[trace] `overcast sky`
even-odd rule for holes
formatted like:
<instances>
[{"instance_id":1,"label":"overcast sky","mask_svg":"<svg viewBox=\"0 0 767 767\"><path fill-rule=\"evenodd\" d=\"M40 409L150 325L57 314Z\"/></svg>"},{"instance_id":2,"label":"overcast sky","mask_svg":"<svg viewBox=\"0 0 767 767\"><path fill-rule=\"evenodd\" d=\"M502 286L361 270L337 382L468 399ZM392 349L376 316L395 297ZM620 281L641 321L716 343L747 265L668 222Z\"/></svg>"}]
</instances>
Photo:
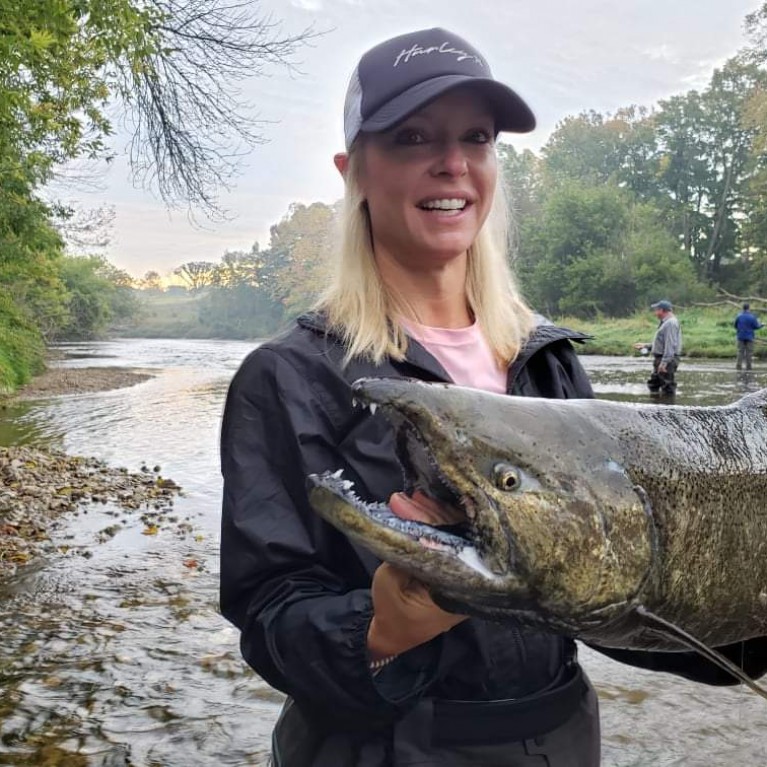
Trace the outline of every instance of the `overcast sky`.
<instances>
[{"instance_id":1,"label":"overcast sky","mask_svg":"<svg viewBox=\"0 0 767 767\"><path fill-rule=\"evenodd\" d=\"M113 264L138 278L150 269L164 274L190 260L218 261L226 250L249 249L255 240L267 246L270 226L283 218L291 202L332 202L343 194L341 183L332 164L332 155L343 148L342 107L347 81L360 55L375 43L398 34L432 26L442 26L468 39L487 57L496 78L506 82L526 99L538 117L538 130L524 137L512 137L515 147L539 150L560 120L587 109L605 113L630 104L649 106L666 97L705 86L714 70L746 43L742 26L745 15L762 5L758 0L442 0L263 0L259 7L283 22L285 32L297 32L311 24L328 33L298 53L301 75L273 69L267 78L252 79L244 89L265 122L262 132L267 141L244 158L234 188L220 198L234 219L222 225L193 226L184 211L168 212L157 197L131 186L127 162L119 156L103 179L103 189L95 193L75 193L80 204L93 207L103 202L115 206L116 216L107 257ZM114 148L119 152L126 141L118 136Z\"/></svg>"}]
</instances>

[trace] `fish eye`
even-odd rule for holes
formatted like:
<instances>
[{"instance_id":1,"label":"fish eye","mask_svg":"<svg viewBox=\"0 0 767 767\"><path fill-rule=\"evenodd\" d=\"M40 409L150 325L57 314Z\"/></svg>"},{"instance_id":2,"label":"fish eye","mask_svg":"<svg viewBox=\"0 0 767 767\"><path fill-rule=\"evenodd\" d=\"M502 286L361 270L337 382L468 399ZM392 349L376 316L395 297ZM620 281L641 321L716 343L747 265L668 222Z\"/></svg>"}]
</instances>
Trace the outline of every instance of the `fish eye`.
<instances>
[{"instance_id":1,"label":"fish eye","mask_svg":"<svg viewBox=\"0 0 767 767\"><path fill-rule=\"evenodd\" d=\"M503 491L508 492L518 490L521 484L521 479L519 471L514 467L507 464L500 463L495 465L493 472L495 484L497 488Z\"/></svg>"}]
</instances>

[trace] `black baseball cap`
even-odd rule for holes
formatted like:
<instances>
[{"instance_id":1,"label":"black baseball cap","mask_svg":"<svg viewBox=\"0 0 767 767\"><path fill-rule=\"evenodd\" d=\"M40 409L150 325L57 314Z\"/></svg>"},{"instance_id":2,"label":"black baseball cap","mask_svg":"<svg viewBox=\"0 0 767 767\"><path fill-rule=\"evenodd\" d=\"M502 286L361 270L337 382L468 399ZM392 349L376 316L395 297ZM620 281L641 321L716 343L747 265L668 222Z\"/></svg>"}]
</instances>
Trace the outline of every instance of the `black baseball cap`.
<instances>
[{"instance_id":1,"label":"black baseball cap","mask_svg":"<svg viewBox=\"0 0 767 767\"><path fill-rule=\"evenodd\" d=\"M348 150L360 132L379 132L390 128L447 91L458 86L470 84L483 92L494 110L496 130L523 133L532 131L536 124L534 115L523 99L509 87L495 80L485 59L471 44L457 35L441 28L432 28L395 37L378 44L363 55L353 74L347 90L344 113L345 144Z\"/></svg>"},{"instance_id":2,"label":"black baseball cap","mask_svg":"<svg viewBox=\"0 0 767 767\"><path fill-rule=\"evenodd\" d=\"M652 309L658 309L666 311L673 311L673 306L671 302L664 299L650 305Z\"/></svg>"}]
</instances>

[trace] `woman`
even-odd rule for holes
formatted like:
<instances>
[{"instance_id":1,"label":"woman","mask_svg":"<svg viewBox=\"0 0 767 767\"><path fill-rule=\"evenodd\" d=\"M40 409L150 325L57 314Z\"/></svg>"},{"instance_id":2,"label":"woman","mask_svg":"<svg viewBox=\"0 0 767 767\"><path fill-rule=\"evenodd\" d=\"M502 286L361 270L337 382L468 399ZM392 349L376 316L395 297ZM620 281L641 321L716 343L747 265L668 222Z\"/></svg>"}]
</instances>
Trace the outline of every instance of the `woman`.
<instances>
[{"instance_id":1,"label":"woman","mask_svg":"<svg viewBox=\"0 0 767 767\"><path fill-rule=\"evenodd\" d=\"M481 54L466 41L445 30L431 28L378 44L361 58L348 90L344 122L347 151L334 158L346 184L343 236L334 281L315 312L300 318L288 334L261 346L247 358L233 380L227 400L222 431L222 464L225 483L221 553L221 612L240 629L243 657L268 683L290 695L273 735L273 763L284 766L463 765L559 765L591 767L599 763L599 726L595 693L579 666L571 639L447 613L435 604L423 586L353 543L321 520L307 502L306 475L340 468L367 500L387 500L395 514L436 524L457 520L422 493L404 496L390 428L381 416L353 407L349 384L361 376L412 377L516 394L564 398L594 396L570 343L583 335L537 321L519 296L506 264L505 201L499 191L494 143L498 131L528 132L535 117L517 94L494 80ZM699 661L688 658L668 669L694 675Z\"/></svg>"}]
</instances>

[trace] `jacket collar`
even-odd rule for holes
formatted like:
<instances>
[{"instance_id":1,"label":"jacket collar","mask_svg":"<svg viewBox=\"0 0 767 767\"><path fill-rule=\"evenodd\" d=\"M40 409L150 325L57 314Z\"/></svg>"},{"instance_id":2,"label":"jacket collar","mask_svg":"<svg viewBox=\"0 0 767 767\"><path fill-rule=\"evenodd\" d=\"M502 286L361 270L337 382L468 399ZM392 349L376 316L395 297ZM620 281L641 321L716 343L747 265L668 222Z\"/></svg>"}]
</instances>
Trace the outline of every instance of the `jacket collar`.
<instances>
[{"instance_id":1,"label":"jacket collar","mask_svg":"<svg viewBox=\"0 0 767 767\"><path fill-rule=\"evenodd\" d=\"M519 354L509 367L508 378L510 387L520 371L533 355L549 344L564 340L582 342L593 338L593 336L555 325L549 320L541 315L535 314L536 325L522 347ZM450 381L450 377L435 358L417 341L410 339L406 356L406 362L426 371L440 380ZM309 312L297 317L297 323L301 326L323 335L331 337L340 343L341 339L328 327L325 315L319 312Z\"/></svg>"}]
</instances>

